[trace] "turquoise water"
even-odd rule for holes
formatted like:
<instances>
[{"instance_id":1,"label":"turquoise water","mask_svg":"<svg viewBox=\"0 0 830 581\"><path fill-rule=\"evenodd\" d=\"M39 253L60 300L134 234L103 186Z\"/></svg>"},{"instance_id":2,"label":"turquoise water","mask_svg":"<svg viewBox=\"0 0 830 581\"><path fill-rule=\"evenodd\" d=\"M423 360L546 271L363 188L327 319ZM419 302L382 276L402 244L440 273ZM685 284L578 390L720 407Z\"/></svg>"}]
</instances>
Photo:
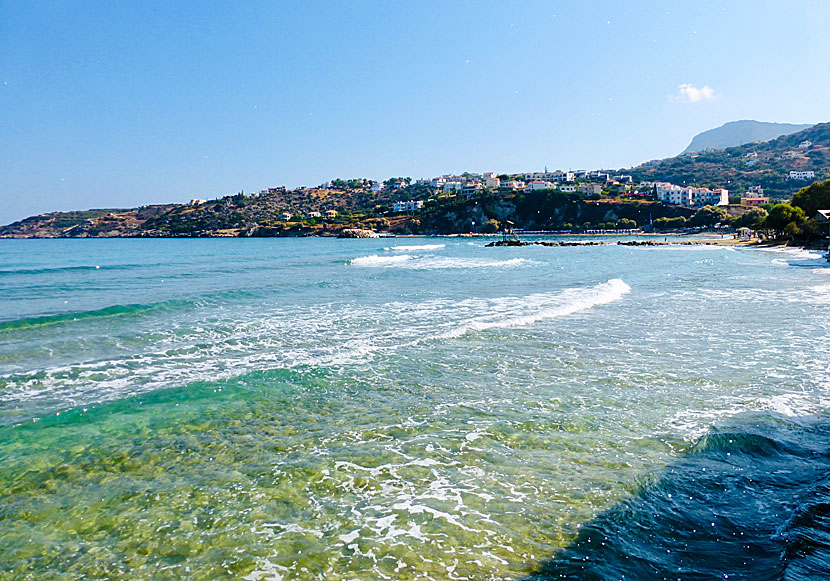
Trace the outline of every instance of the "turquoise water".
<instances>
[{"instance_id":1,"label":"turquoise water","mask_svg":"<svg viewBox=\"0 0 830 581\"><path fill-rule=\"evenodd\" d=\"M3 577L15 578L478 579L514 578L556 570L556 559L584 558L585 533L642 497L676 467L697 482L695 456L709 437L747 416L755 426L820 417L829 404L830 270L818 253L693 246L642 247L483 248L487 240L462 238L385 239L0 240L0 561ZM763 509L776 523L800 504Z\"/></svg>"}]
</instances>

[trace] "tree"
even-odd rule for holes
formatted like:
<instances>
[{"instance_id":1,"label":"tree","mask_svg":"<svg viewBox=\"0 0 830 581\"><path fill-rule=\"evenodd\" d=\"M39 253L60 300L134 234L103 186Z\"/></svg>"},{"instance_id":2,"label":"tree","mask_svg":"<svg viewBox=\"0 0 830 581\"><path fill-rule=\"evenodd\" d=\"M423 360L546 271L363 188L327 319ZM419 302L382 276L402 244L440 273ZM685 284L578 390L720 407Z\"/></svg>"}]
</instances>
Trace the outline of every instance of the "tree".
<instances>
[{"instance_id":1,"label":"tree","mask_svg":"<svg viewBox=\"0 0 830 581\"><path fill-rule=\"evenodd\" d=\"M500 227L500 223L496 220L491 218L483 225L482 230L485 233L495 233L499 231Z\"/></svg>"},{"instance_id":2,"label":"tree","mask_svg":"<svg viewBox=\"0 0 830 581\"><path fill-rule=\"evenodd\" d=\"M727 213L723 208L707 205L696 212L689 221L689 225L702 227L711 226L723 221L727 218Z\"/></svg>"},{"instance_id":3,"label":"tree","mask_svg":"<svg viewBox=\"0 0 830 581\"><path fill-rule=\"evenodd\" d=\"M679 216L674 218L670 218L662 217L658 218L653 221L653 226L655 230L662 230L681 229L687 226L687 222L686 218L682 216Z\"/></svg>"},{"instance_id":4,"label":"tree","mask_svg":"<svg viewBox=\"0 0 830 581\"><path fill-rule=\"evenodd\" d=\"M768 212L762 208L756 207L747 211L736 220L735 225L737 228L744 227L753 229L757 229L761 227L765 219L768 215Z\"/></svg>"},{"instance_id":5,"label":"tree","mask_svg":"<svg viewBox=\"0 0 830 581\"><path fill-rule=\"evenodd\" d=\"M776 205L772 208L764 222L765 227L778 232L784 232L791 223L796 227L800 225L804 220L805 216L804 210L799 207L795 207L786 203L782 203Z\"/></svg>"},{"instance_id":6,"label":"tree","mask_svg":"<svg viewBox=\"0 0 830 581\"><path fill-rule=\"evenodd\" d=\"M817 210L824 209L830 209L830 180L822 182L817 182L801 190L794 195L792 201L792 206L800 208L803 210L806 216L811 217L816 214Z\"/></svg>"}]
</instances>

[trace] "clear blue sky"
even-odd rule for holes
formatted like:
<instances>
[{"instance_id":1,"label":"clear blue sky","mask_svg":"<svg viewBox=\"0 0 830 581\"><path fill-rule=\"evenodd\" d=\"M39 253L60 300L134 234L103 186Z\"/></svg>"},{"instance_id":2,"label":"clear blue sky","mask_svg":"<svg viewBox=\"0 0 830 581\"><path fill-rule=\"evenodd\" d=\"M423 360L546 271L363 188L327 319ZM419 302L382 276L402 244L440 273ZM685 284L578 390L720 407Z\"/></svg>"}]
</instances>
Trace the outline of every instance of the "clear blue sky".
<instances>
[{"instance_id":1,"label":"clear blue sky","mask_svg":"<svg viewBox=\"0 0 830 581\"><path fill-rule=\"evenodd\" d=\"M315 185L336 177L425 177L451 172L623 167L679 153L696 133L738 119L802 123L829 122L830 1L779 1L407 2L230 1L226 2L0 0L0 224L45 211L127 206L211 197L277 185Z\"/></svg>"}]
</instances>

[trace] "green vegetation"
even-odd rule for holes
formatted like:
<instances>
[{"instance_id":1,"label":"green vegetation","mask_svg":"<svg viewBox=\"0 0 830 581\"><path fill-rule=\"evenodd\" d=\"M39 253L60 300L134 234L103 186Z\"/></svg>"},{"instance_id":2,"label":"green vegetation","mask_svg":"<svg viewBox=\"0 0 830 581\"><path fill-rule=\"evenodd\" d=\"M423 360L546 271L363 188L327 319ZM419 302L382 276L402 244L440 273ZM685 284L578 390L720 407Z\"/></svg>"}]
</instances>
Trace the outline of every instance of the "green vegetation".
<instances>
[{"instance_id":1,"label":"green vegetation","mask_svg":"<svg viewBox=\"0 0 830 581\"><path fill-rule=\"evenodd\" d=\"M733 224L736 228L746 227L755 230L762 229L769 212L762 208L752 208L746 212L734 221Z\"/></svg>"},{"instance_id":2,"label":"green vegetation","mask_svg":"<svg viewBox=\"0 0 830 581\"><path fill-rule=\"evenodd\" d=\"M801 190L794 195L792 201L792 205L803 210L807 217L813 217L819 209L830 209L830 180L827 181L815 183Z\"/></svg>"},{"instance_id":3,"label":"green vegetation","mask_svg":"<svg viewBox=\"0 0 830 581\"><path fill-rule=\"evenodd\" d=\"M652 228L657 231L710 228L716 225L766 230L773 236L807 241L819 235L813 218L817 209L830 209L830 180L810 185L794 193L800 183L788 179L789 170L814 170L819 177L830 177L830 122L767 142L698 153L652 162L622 172L641 182L668 181L677 184L728 188L733 202L751 186L762 185L774 204L742 213L731 208L732 217L721 207L709 206L696 210L656 202L653 190L641 186L642 192L624 184L606 183L599 194L563 192L557 189L523 192L483 190L470 196L439 193L427 184L413 183L410 177L394 177L384 181L385 190L372 192L373 181L365 178L335 179L326 186L288 190L276 187L253 195L233 194L196 205L173 204L127 209L108 209L43 214L0 228L1 237L154 237L335 235L344 228L360 227L399 233L424 233L495 232L508 220L524 230L568 230ZM391 213L395 201L423 200L423 209L413 213ZM500 180L526 181L522 175L499 175ZM798 148L803 140L810 140L811 146ZM590 180L584 179L575 181L578 186Z\"/></svg>"},{"instance_id":4,"label":"green vegetation","mask_svg":"<svg viewBox=\"0 0 830 581\"><path fill-rule=\"evenodd\" d=\"M789 170L814 170L818 179L830 179L830 123L825 123L766 142L752 143L741 146L689 154L647 163L625 171L633 176L635 181L665 181L681 185L695 185L705 187L726 187L732 193L740 193L755 185L761 185L771 198L782 201L790 199L793 193L801 184L788 179ZM799 143L807 139L814 144L807 150L798 149ZM795 151L798 155L793 158L785 157L785 153Z\"/></svg>"}]
</instances>

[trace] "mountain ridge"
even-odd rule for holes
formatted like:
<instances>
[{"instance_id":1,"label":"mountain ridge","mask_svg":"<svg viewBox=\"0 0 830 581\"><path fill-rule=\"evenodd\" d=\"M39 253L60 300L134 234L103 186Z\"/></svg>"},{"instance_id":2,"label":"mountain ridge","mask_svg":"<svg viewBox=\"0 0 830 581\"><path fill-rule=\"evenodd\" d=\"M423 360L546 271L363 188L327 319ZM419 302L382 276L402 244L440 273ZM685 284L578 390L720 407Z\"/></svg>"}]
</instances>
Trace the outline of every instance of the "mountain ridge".
<instances>
[{"instance_id":1,"label":"mountain ridge","mask_svg":"<svg viewBox=\"0 0 830 581\"><path fill-rule=\"evenodd\" d=\"M691 142L680 155L704 151L711 149L721 149L748 144L755 142L763 142L811 128L814 124L798 124L756 121L752 120L739 120L725 123L719 127L704 131L694 136Z\"/></svg>"}]
</instances>

